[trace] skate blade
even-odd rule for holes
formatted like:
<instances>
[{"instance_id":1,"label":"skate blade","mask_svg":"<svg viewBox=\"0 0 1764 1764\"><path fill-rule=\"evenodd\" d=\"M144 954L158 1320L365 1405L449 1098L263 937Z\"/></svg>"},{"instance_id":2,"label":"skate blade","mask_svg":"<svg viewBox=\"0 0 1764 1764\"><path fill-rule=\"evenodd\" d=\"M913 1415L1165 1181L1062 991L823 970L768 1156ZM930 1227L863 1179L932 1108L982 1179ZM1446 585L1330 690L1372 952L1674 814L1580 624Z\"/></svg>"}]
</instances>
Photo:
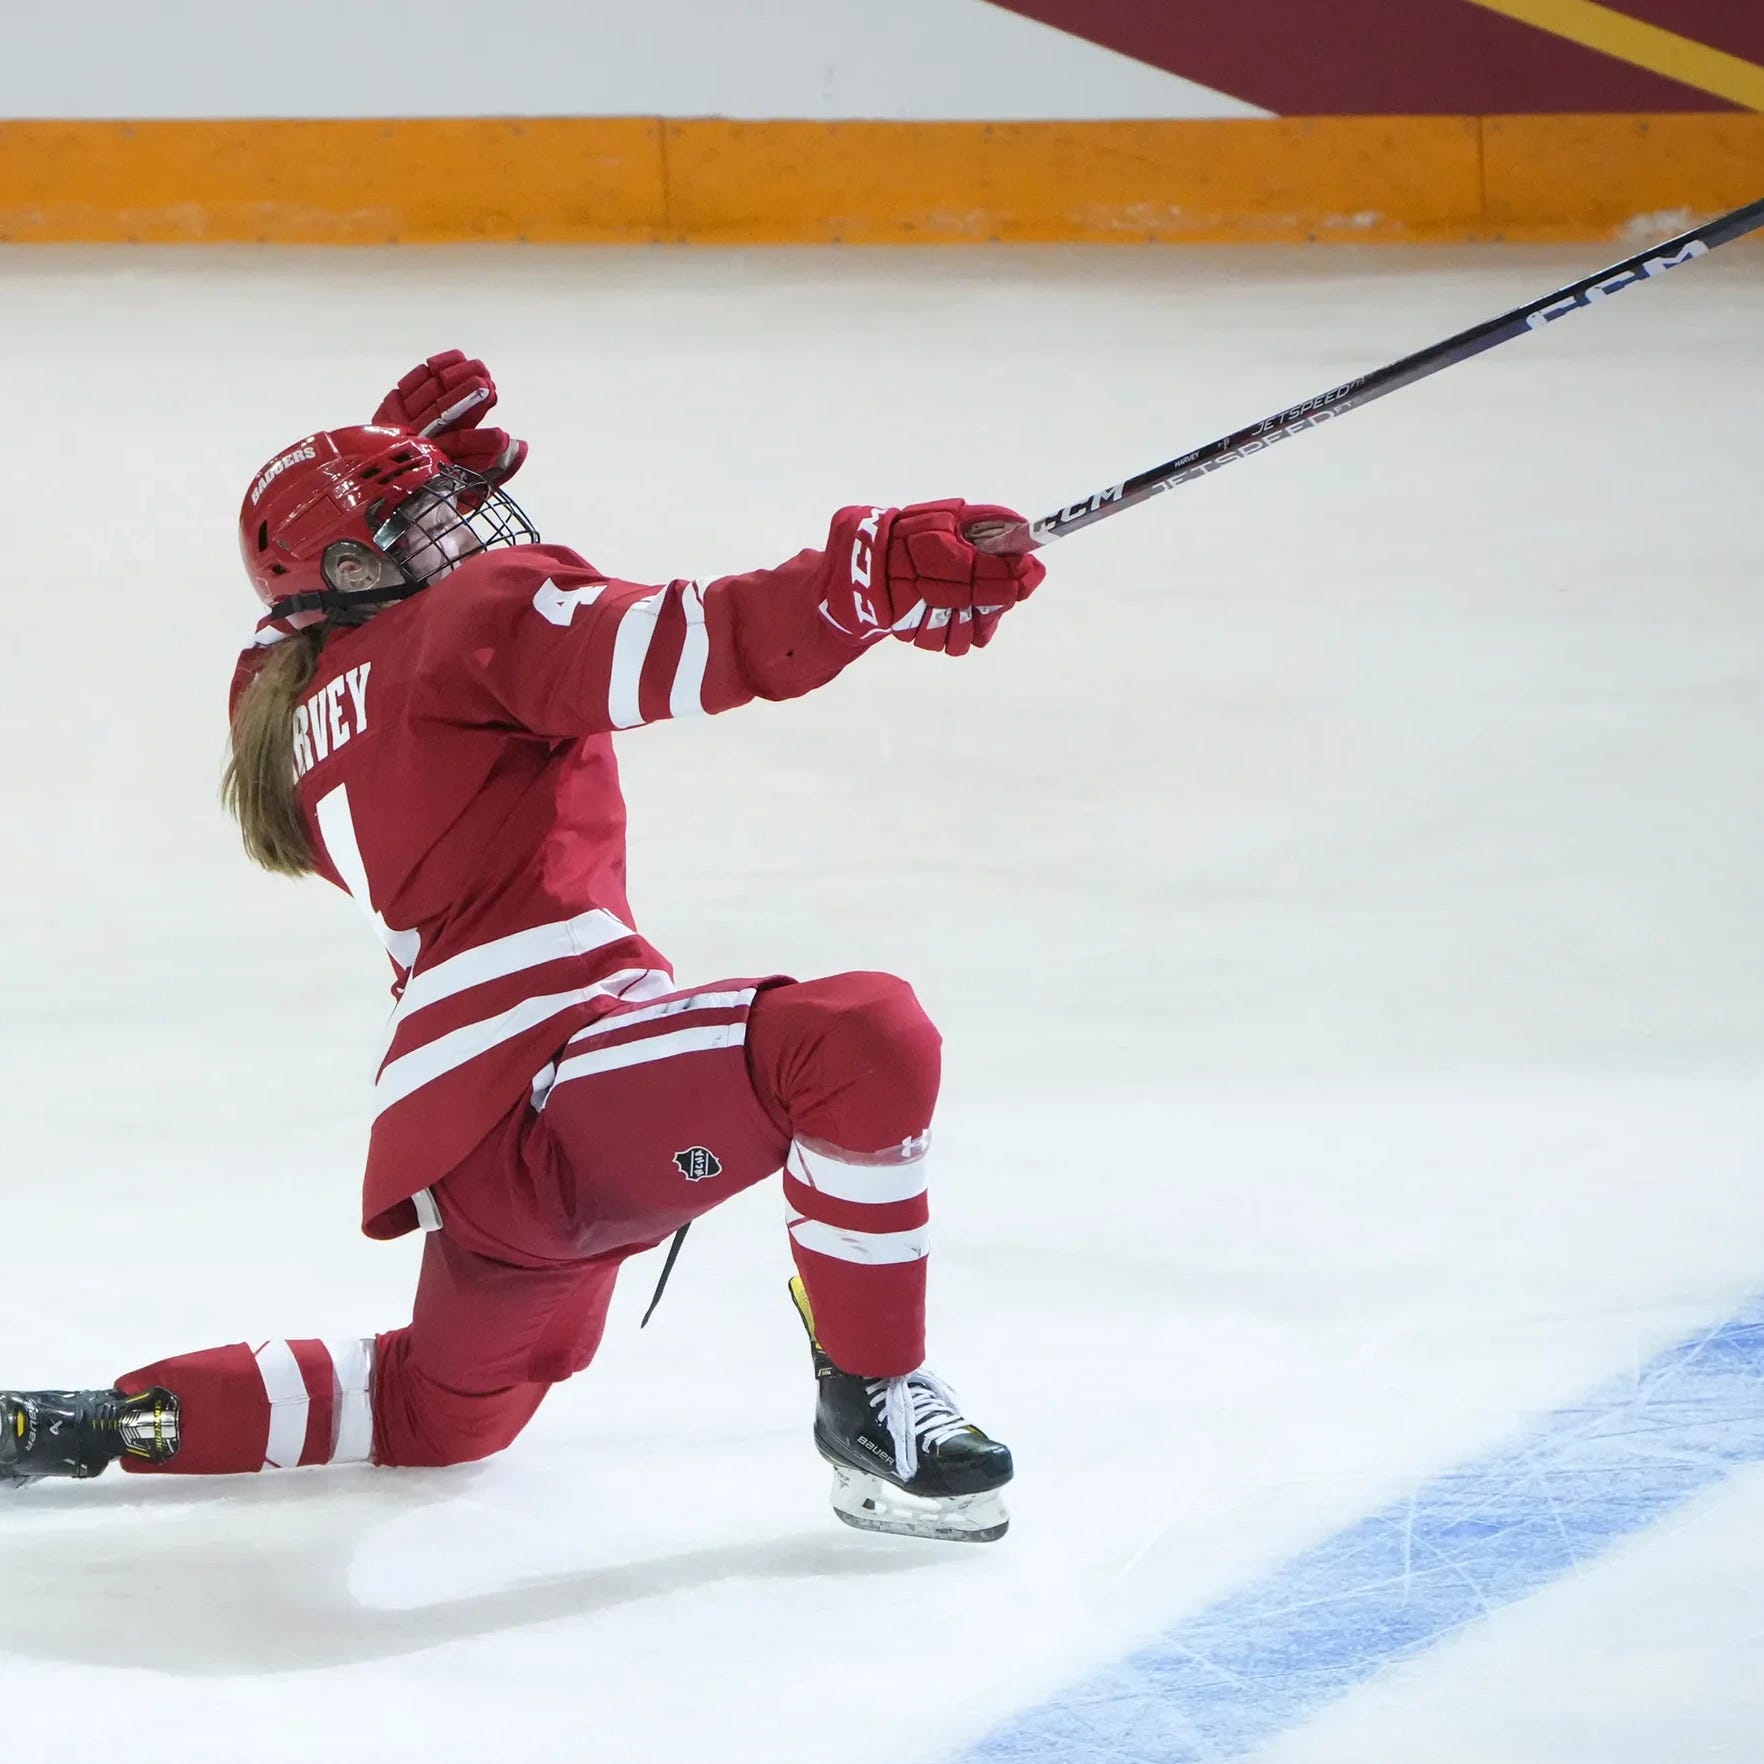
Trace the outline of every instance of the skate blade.
<instances>
[{"instance_id":1,"label":"skate blade","mask_svg":"<svg viewBox=\"0 0 1764 1764\"><path fill-rule=\"evenodd\" d=\"M1003 1536L1010 1523L1000 1495L996 1491L937 1499L914 1496L876 1477L836 1464L832 1500L834 1511L847 1525L865 1531L951 1542L991 1542Z\"/></svg>"}]
</instances>

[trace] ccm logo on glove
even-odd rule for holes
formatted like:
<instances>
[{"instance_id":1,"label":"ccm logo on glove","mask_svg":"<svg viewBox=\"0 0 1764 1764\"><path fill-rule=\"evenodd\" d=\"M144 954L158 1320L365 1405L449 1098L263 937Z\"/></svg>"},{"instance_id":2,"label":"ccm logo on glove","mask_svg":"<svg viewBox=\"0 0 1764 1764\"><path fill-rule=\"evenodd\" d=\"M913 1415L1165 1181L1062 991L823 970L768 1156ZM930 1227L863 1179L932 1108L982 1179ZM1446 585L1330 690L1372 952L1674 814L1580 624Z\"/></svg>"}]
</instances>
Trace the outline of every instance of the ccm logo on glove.
<instances>
[{"instance_id":1,"label":"ccm logo on glove","mask_svg":"<svg viewBox=\"0 0 1764 1764\"><path fill-rule=\"evenodd\" d=\"M853 601L858 624L876 628L879 624L872 600L867 596L872 584L874 549L885 510L873 507L859 525L853 542L851 564L851 576L854 590Z\"/></svg>"},{"instance_id":2,"label":"ccm logo on glove","mask_svg":"<svg viewBox=\"0 0 1764 1764\"><path fill-rule=\"evenodd\" d=\"M983 550L967 536L972 528L986 532L1024 524L1017 512L993 505L973 505L954 499L898 509L848 508L836 515L827 550L836 558L849 547L850 589L822 603L823 616L849 637L866 642L889 633L920 648L956 655L989 643L1004 612L1028 596L1045 577L1044 565L1029 553L1003 555Z\"/></svg>"}]
</instances>

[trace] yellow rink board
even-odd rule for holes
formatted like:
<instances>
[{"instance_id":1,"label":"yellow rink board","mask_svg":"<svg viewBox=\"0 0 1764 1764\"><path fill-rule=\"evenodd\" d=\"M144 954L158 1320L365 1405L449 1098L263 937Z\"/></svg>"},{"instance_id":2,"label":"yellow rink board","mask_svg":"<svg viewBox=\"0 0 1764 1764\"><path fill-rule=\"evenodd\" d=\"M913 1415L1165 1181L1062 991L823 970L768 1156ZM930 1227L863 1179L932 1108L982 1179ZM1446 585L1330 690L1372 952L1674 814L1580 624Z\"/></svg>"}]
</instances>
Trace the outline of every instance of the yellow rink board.
<instances>
[{"instance_id":1,"label":"yellow rink board","mask_svg":"<svg viewBox=\"0 0 1764 1764\"><path fill-rule=\"evenodd\" d=\"M1764 115L1368 117L1008 123L754 122L636 118L0 122L0 239L9 241L276 242L355 244L450 241L796 243L1134 242L1555 240L1613 238L1632 225L1714 213L1764 196Z\"/></svg>"}]
</instances>

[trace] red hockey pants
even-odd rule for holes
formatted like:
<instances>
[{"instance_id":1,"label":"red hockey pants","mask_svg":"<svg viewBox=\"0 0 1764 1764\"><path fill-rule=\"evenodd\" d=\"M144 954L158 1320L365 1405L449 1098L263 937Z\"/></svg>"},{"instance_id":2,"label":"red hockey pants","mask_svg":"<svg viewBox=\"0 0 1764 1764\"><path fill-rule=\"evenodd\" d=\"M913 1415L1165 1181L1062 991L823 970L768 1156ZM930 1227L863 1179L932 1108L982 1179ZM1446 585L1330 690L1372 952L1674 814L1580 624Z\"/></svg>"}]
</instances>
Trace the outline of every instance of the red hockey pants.
<instances>
[{"instance_id":1,"label":"red hockey pants","mask_svg":"<svg viewBox=\"0 0 1764 1764\"><path fill-rule=\"evenodd\" d=\"M156 1362L116 1381L127 1392L162 1384L181 1399L182 1446L165 1472L218 1473L369 1458L382 1465L436 1465L477 1459L505 1447L524 1427L551 1386L586 1366L597 1349L619 1266L724 1199L782 1169L792 1254L810 1295L823 1345L845 1369L880 1377L912 1370L923 1360L927 1205L925 1153L940 1074L940 1039L905 982L880 973L850 973L808 983L729 981L617 1010L570 1039L525 1100L433 1191L442 1225L427 1236L411 1324L370 1340L313 1338L230 1345Z\"/></svg>"}]
</instances>

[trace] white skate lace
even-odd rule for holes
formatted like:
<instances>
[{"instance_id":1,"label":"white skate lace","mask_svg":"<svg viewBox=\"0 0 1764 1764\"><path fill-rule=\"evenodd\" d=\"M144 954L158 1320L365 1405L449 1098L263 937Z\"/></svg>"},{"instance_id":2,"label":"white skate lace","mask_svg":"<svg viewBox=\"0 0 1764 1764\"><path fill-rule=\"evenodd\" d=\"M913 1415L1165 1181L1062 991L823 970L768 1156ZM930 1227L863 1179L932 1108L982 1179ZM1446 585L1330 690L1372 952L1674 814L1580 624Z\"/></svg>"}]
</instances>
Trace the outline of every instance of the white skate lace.
<instances>
[{"instance_id":1,"label":"white skate lace","mask_svg":"<svg viewBox=\"0 0 1764 1764\"><path fill-rule=\"evenodd\" d=\"M904 1483L917 1473L921 1444L932 1448L972 1425L963 1416L954 1393L934 1375L923 1369L904 1376L867 1382L866 1389L872 1407L888 1429L894 1449L897 1474Z\"/></svg>"}]
</instances>

